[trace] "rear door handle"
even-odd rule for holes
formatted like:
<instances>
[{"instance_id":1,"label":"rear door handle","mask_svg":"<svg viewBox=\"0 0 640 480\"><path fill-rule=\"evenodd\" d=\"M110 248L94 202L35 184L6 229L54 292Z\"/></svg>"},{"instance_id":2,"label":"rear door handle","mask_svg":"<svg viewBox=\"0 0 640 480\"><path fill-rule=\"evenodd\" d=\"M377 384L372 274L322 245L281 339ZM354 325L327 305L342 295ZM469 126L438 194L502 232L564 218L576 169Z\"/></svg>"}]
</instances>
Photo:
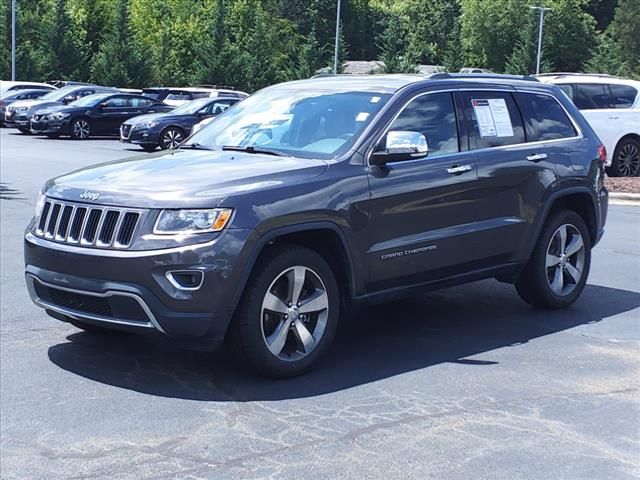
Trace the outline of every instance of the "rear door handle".
<instances>
[{"instance_id":1,"label":"rear door handle","mask_svg":"<svg viewBox=\"0 0 640 480\"><path fill-rule=\"evenodd\" d=\"M474 168L470 165L455 165L447 169L447 171L450 174L458 175L472 170Z\"/></svg>"},{"instance_id":2,"label":"rear door handle","mask_svg":"<svg viewBox=\"0 0 640 480\"><path fill-rule=\"evenodd\" d=\"M528 161L536 162L547 159L547 154L533 154L526 157Z\"/></svg>"}]
</instances>

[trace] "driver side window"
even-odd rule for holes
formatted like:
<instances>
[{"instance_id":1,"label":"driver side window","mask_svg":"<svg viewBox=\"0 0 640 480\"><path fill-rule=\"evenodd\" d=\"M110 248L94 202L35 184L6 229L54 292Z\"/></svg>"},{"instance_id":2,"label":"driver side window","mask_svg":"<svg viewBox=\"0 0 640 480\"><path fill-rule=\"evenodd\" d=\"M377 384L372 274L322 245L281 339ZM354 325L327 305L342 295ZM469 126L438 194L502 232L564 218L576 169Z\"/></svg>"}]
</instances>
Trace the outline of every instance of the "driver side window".
<instances>
[{"instance_id":1,"label":"driver side window","mask_svg":"<svg viewBox=\"0 0 640 480\"><path fill-rule=\"evenodd\" d=\"M440 156L446 154L459 152L459 140L454 101L451 93L435 93L420 96L412 100L402 111L392 124L389 131L409 131L421 133L426 139L428 147L428 157Z\"/></svg>"}]
</instances>

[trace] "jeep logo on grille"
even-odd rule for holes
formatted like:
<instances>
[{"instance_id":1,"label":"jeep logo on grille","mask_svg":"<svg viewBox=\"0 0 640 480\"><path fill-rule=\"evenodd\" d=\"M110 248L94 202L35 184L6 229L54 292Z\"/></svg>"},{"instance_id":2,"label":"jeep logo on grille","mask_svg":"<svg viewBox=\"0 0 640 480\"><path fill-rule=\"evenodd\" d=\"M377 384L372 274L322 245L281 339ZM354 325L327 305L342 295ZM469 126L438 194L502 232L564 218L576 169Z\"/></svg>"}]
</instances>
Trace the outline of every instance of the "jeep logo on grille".
<instances>
[{"instance_id":1,"label":"jeep logo on grille","mask_svg":"<svg viewBox=\"0 0 640 480\"><path fill-rule=\"evenodd\" d=\"M99 198L100 194L101 193L95 192L93 192L86 190L81 194L80 193L80 198L89 200L94 201L95 201Z\"/></svg>"}]
</instances>

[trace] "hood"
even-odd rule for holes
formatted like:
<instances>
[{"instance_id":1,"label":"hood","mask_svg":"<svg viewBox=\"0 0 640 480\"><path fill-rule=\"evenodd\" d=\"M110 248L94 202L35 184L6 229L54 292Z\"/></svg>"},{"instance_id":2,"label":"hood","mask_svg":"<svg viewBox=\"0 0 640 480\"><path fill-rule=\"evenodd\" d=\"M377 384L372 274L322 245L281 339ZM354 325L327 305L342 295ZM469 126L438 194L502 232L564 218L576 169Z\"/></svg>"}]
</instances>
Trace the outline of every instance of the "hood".
<instances>
[{"instance_id":1,"label":"hood","mask_svg":"<svg viewBox=\"0 0 640 480\"><path fill-rule=\"evenodd\" d=\"M128 121L123 122L128 125L136 125L147 122L152 121L168 121L190 117L192 115L176 115L169 112L164 113L156 113L140 115L127 120Z\"/></svg>"},{"instance_id":2,"label":"hood","mask_svg":"<svg viewBox=\"0 0 640 480\"><path fill-rule=\"evenodd\" d=\"M53 105L62 105L57 102L52 102L39 99L31 99L29 100L19 100L11 103L11 107L26 107L30 108L37 107L43 107Z\"/></svg>"},{"instance_id":3,"label":"hood","mask_svg":"<svg viewBox=\"0 0 640 480\"><path fill-rule=\"evenodd\" d=\"M216 206L227 197L288 184L294 184L321 175L328 167L328 163L321 160L305 159L238 152L194 150L176 150L96 165L50 180L45 187L46 196L72 201L84 201L80 195L86 192L97 196L95 204L128 207L151 208L210 208Z\"/></svg>"},{"instance_id":4,"label":"hood","mask_svg":"<svg viewBox=\"0 0 640 480\"><path fill-rule=\"evenodd\" d=\"M51 103L41 106L43 107L37 106L33 110L38 114L49 114L57 112L65 112L70 113L76 111L84 111L88 108L84 107L75 107L67 105L55 103Z\"/></svg>"}]
</instances>

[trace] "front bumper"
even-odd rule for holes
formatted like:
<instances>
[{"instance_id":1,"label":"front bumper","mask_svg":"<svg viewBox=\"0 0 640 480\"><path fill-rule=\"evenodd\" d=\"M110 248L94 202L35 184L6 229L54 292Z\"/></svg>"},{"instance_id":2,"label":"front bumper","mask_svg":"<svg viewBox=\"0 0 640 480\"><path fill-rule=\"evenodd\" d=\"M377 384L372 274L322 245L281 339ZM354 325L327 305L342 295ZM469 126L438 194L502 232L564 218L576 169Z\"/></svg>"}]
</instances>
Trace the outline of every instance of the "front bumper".
<instances>
[{"instance_id":1,"label":"front bumper","mask_svg":"<svg viewBox=\"0 0 640 480\"><path fill-rule=\"evenodd\" d=\"M64 120L60 121L50 120L45 118L37 119L34 116L29 123L30 131L35 134L59 134L68 133L69 129L69 122Z\"/></svg>"},{"instance_id":2,"label":"front bumper","mask_svg":"<svg viewBox=\"0 0 640 480\"><path fill-rule=\"evenodd\" d=\"M143 333L161 334L178 339L183 343L206 344L213 349L224 338L238 300L245 267L249 262L248 246L258 239L256 231L245 229L229 229L211 242L179 248L151 251L112 251L62 245L27 234L25 240L25 271L27 286L33 301L55 318L95 324L108 328L122 329ZM178 271L201 271L203 280L196 290L179 289L167 276L167 272Z\"/></svg>"},{"instance_id":3,"label":"front bumper","mask_svg":"<svg viewBox=\"0 0 640 480\"><path fill-rule=\"evenodd\" d=\"M129 143L139 145L158 145L159 143L160 130L151 128L140 128L135 125L129 125L123 124L120 129L120 141L124 143Z\"/></svg>"},{"instance_id":4,"label":"front bumper","mask_svg":"<svg viewBox=\"0 0 640 480\"><path fill-rule=\"evenodd\" d=\"M6 111L4 118L4 123L6 127L13 128L29 128L29 118L27 114L23 112L14 112Z\"/></svg>"}]
</instances>

